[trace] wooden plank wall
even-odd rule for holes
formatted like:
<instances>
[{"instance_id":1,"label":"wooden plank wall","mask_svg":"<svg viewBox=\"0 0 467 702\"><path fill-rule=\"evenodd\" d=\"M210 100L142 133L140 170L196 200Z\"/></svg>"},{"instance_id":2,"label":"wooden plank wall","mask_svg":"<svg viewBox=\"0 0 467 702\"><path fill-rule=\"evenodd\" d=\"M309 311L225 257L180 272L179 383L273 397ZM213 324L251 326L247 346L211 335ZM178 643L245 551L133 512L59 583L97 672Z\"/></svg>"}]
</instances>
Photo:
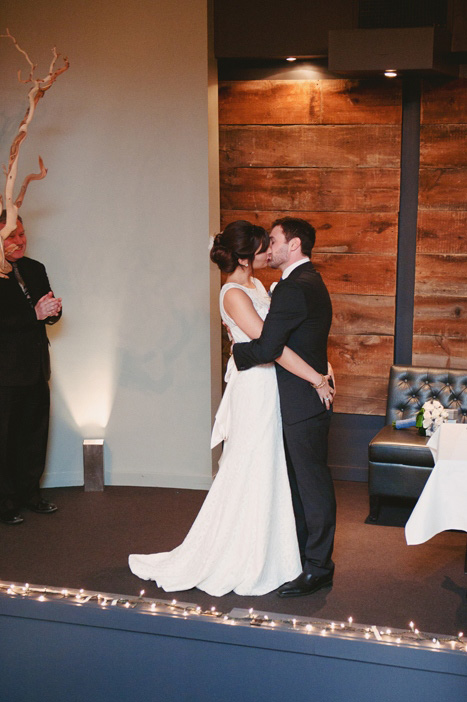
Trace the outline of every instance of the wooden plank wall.
<instances>
[{"instance_id":1,"label":"wooden plank wall","mask_svg":"<svg viewBox=\"0 0 467 702\"><path fill-rule=\"evenodd\" d=\"M424 81L422 91L419 209L418 220L413 351L413 363L452 368L467 368L467 79L446 81Z\"/></svg>"},{"instance_id":2,"label":"wooden plank wall","mask_svg":"<svg viewBox=\"0 0 467 702\"><path fill-rule=\"evenodd\" d=\"M222 227L239 217L269 227L274 218L286 215L304 217L317 229L317 241L313 260L327 284L333 300L334 318L330 340L330 359L336 371L338 389L335 410L342 413L384 415L389 366L393 363L401 118L401 90L398 80L230 81L221 83L219 98L220 132L220 171ZM266 285L279 278L280 272L268 270L261 276Z\"/></svg>"}]
</instances>

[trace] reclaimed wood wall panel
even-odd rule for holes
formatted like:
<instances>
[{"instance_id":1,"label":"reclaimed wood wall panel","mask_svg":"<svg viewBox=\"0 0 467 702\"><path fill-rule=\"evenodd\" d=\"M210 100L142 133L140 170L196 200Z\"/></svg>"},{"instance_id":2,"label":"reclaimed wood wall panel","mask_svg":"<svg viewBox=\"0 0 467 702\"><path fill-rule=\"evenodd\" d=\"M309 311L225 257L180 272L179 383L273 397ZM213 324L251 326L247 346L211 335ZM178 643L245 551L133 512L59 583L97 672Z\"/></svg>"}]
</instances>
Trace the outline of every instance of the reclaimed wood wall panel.
<instances>
[{"instance_id":1,"label":"reclaimed wood wall panel","mask_svg":"<svg viewBox=\"0 0 467 702\"><path fill-rule=\"evenodd\" d=\"M269 229L274 219L286 215L304 217L316 227L317 237L313 260L328 286L333 300L334 318L329 347L330 359L337 375L338 391L335 406L337 412L372 414L385 414L388 370L393 361L394 340L397 231L400 179L401 88L399 81L366 80L275 81L259 80L222 82L219 91L221 218L222 228L235 219L246 219ZM269 269L257 273L267 287L280 277L280 272Z\"/></svg>"},{"instance_id":2,"label":"reclaimed wood wall panel","mask_svg":"<svg viewBox=\"0 0 467 702\"><path fill-rule=\"evenodd\" d=\"M335 410L342 413L374 414L385 415L388 371L393 362L394 346L394 338L390 335L383 336L364 334L353 335L349 334L335 334L332 329L329 339L329 356L335 370L337 391L335 403Z\"/></svg>"},{"instance_id":3,"label":"reclaimed wood wall panel","mask_svg":"<svg viewBox=\"0 0 467 702\"><path fill-rule=\"evenodd\" d=\"M466 254L417 254L416 265L416 291L419 296L424 294L431 295L435 294L439 296L454 295L460 297L467 297L467 251Z\"/></svg>"},{"instance_id":4,"label":"reclaimed wood wall panel","mask_svg":"<svg viewBox=\"0 0 467 702\"><path fill-rule=\"evenodd\" d=\"M467 124L455 125L448 125L422 125L420 139L420 164L422 168L426 167L441 168L467 168Z\"/></svg>"},{"instance_id":5,"label":"reclaimed wood wall panel","mask_svg":"<svg viewBox=\"0 0 467 702\"><path fill-rule=\"evenodd\" d=\"M414 334L420 336L439 336L451 338L465 339L467 327L467 297L462 297L458 295L440 295L436 291L432 294L421 294L415 296L414 326Z\"/></svg>"},{"instance_id":6,"label":"reclaimed wood wall panel","mask_svg":"<svg viewBox=\"0 0 467 702\"><path fill-rule=\"evenodd\" d=\"M396 290L396 261L394 257L383 255L371 255L371 265L369 265L369 256L361 254L329 254L315 253L312 260L326 282L330 293L350 294L384 295L395 296Z\"/></svg>"},{"instance_id":7,"label":"reclaimed wood wall panel","mask_svg":"<svg viewBox=\"0 0 467 702\"><path fill-rule=\"evenodd\" d=\"M399 81L386 82L379 79L367 79L365 80L330 80L320 81L321 101L321 123L326 124L368 124L401 125L402 106L401 85Z\"/></svg>"},{"instance_id":8,"label":"reclaimed wood wall panel","mask_svg":"<svg viewBox=\"0 0 467 702\"><path fill-rule=\"evenodd\" d=\"M366 124L401 125L401 86L399 81L385 81L368 79L364 81L343 79L311 81L306 80L288 81L275 80L237 81L227 81L219 83L219 124L286 124L290 125L307 124Z\"/></svg>"},{"instance_id":9,"label":"reclaimed wood wall panel","mask_svg":"<svg viewBox=\"0 0 467 702\"><path fill-rule=\"evenodd\" d=\"M463 339L447 337L440 334L431 336L422 336L414 335L413 350L414 364L430 367L453 368L466 369L466 343L465 336Z\"/></svg>"},{"instance_id":10,"label":"reclaimed wood wall panel","mask_svg":"<svg viewBox=\"0 0 467 702\"><path fill-rule=\"evenodd\" d=\"M424 82L422 91L419 210L418 222L414 313L413 362L426 365L467 369L467 139L467 80L433 80Z\"/></svg>"},{"instance_id":11,"label":"reclaimed wood wall panel","mask_svg":"<svg viewBox=\"0 0 467 702\"><path fill-rule=\"evenodd\" d=\"M422 168L420 170L419 209L430 209L465 210L466 206L467 178L467 168Z\"/></svg>"},{"instance_id":12,"label":"reclaimed wood wall panel","mask_svg":"<svg viewBox=\"0 0 467 702\"><path fill-rule=\"evenodd\" d=\"M332 330L334 335L340 334L347 335L367 335L365 334L392 336L394 332L394 297L382 295L351 295L334 293L332 297L334 308Z\"/></svg>"},{"instance_id":13,"label":"reclaimed wood wall panel","mask_svg":"<svg viewBox=\"0 0 467 702\"><path fill-rule=\"evenodd\" d=\"M466 250L467 224L467 210L419 210L418 217L417 244L417 253L421 254L426 253L442 253L453 254L458 253L463 254Z\"/></svg>"},{"instance_id":14,"label":"reclaimed wood wall panel","mask_svg":"<svg viewBox=\"0 0 467 702\"><path fill-rule=\"evenodd\" d=\"M233 126L225 125L220 128L220 168L239 167L255 167L267 165L271 167L345 168L384 167L398 168L400 158L400 129L396 125L308 126Z\"/></svg>"},{"instance_id":15,"label":"reclaimed wood wall panel","mask_svg":"<svg viewBox=\"0 0 467 702\"><path fill-rule=\"evenodd\" d=\"M422 125L429 124L467 124L467 79L446 80L446 78L434 78L430 80L424 80L423 85L423 91L421 109L421 121Z\"/></svg>"},{"instance_id":16,"label":"reclaimed wood wall panel","mask_svg":"<svg viewBox=\"0 0 467 702\"><path fill-rule=\"evenodd\" d=\"M221 171L221 209L301 210L386 212L397 211L399 199L399 170L392 168L366 168L362 169L348 168L246 168L226 168Z\"/></svg>"},{"instance_id":17,"label":"reclaimed wood wall panel","mask_svg":"<svg viewBox=\"0 0 467 702\"><path fill-rule=\"evenodd\" d=\"M309 124L321 122L321 95L318 81L229 81L219 83L219 124Z\"/></svg>"}]
</instances>

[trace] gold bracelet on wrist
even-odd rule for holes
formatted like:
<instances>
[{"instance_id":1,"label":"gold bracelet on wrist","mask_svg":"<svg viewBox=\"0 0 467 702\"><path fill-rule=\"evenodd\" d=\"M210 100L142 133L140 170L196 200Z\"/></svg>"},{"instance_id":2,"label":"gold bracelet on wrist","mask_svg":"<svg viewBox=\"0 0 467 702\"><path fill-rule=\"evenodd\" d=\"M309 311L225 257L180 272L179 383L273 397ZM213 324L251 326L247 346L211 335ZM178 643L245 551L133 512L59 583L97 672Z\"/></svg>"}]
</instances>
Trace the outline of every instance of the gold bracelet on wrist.
<instances>
[{"instance_id":1,"label":"gold bracelet on wrist","mask_svg":"<svg viewBox=\"0 0 467 702\"><path fill-rule=\"evenodd\" d=\"M315 389L319 389L323 387L326 383L326 379L323 374L320 374L322 379L320 383L316 385L316 384L311 383L312 387Z\"/></svg>"}]
</instances>

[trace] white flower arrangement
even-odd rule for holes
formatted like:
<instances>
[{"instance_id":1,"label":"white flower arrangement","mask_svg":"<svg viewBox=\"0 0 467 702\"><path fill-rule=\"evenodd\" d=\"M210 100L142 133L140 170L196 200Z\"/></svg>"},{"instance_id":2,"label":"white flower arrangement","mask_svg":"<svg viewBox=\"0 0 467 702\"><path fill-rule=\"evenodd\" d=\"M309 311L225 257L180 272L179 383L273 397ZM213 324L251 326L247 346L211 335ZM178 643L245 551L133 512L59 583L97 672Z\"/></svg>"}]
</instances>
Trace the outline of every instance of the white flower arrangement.
<instances>
[{"instance_id":1,"label":"white flower arrangement","mask_svg":"<svg viewBox=\"0 0 467 702\"><path fill-rule=\"evenodd\" d=\"M442 423L447 421L448 417L448 413L447 411L438 400L431 399L425 402L422 408L423 412L423 428L427 436L431 436Z\"/></svg>"}]
</instances>

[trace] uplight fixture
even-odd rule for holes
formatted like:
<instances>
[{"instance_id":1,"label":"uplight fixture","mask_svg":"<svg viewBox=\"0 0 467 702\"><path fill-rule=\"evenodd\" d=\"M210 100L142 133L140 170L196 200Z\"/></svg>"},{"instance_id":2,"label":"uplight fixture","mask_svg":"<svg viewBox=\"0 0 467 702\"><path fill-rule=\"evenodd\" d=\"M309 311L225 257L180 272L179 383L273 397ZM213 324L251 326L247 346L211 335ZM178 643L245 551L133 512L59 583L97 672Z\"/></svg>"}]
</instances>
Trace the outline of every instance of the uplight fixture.
<instances>
[{"instance_id":1,"label":"uplight fixture","mask_svg":"<svg viewBox=\"0 0 467 702\"><path fill-rule=\"evenodd\" d=\"M389 78L397 77L397 71L394 69L387 69L384 73L385 76Z\"/></svg>"},{"instance_id":2,"label":"uplight fixture","mask_svg":"<svg viewBox=\"0 0 467 702\"><path fill-rule=\"evenodd\" d=\"M104 439L85 439L83 442L83 456L84 478L84 488L85 492L92 491L102 491L104 487Z\"/></svg>"}]
</instances>

